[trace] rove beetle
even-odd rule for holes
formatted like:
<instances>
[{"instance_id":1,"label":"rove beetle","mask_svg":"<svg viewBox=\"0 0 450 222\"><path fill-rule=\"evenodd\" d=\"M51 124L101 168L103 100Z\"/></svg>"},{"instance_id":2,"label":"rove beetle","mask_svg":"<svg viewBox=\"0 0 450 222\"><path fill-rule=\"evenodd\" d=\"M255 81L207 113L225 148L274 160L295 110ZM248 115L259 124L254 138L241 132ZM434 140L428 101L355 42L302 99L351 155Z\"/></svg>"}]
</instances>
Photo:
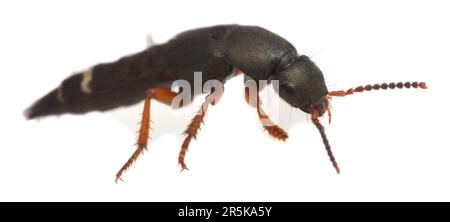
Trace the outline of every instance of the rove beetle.
<instances>
[{"instance_id":1,"label":"rove beetle","mask_svg":"<svg viewBox=\"0 0 450 222\"><path fill-rule=\"evenodd\" d=\"M40 99L24 112L27 119L67 113L80 114L92 111L106 111L117 107L130 105L145 100L144 108L136 150L116 175L116 182L120 179L123 172L128 169L147 148L150 122L150 101L154 99L164 104L171 105L180 93L170 90L173 81L182 80L194 85L194 72L202 71L202 85L209 80L216 80L221 83L241 72L245 74L246 80L278 80L279 86L278 95L291 106L310 114L313 123L319 130L328 155L337 173L340 171L319 118L327 112L330 119L329 101L332 96L344 96L359 92L382 89L409 88L427 88L424 82L387 83L361 86L344 91L328 91L321 71L306 55L299 55L293 45L283 38L263 28L255 26L221 25L182 32L166 43L152 46L141 52L122 58L115 62L96 65L86 71L74 74L63 81L59 86ZM178 160L182 170L187 169L184 159L191 139L195 137L204 118L209 104L215 105L223 91L214 87L205 98L202 106L185 131L186 137L182 145ZM269 134L282 140L287 139L288 135L284 130L272 123L261 107L260 99L257 94L262 87L245 87L246 101L257 109L258 116ZM174 102L180 107L187 104L185 100ZM199 93L189 92L194 95Z\"/></svg>"}]
</instances>

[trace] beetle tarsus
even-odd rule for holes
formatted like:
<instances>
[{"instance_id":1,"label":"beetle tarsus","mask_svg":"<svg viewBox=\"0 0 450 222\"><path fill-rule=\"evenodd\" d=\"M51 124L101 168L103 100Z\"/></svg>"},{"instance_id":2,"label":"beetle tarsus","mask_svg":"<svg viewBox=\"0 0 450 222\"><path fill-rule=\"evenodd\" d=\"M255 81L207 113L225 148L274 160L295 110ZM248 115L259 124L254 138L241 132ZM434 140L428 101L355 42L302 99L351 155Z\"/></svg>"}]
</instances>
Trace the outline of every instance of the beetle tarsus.
<instances>
[{"instance_id":1,"label":"beetle tarsus","mask_svg":"<svg viewBox=\"0 0 450 222\"><path fill-rule=\"evenodd\" d=\"M269 131L268 132L271 136L284 142L288 137L288 134L281 128L276 125L271 125L273 126L264 126L265 130Z\"/></svg>"},{"instance_id":2,"label":"beetle tarsus","mask_svg":"<svg viewBox=\"0 0 450 222\"><path fill-rule=\"evenodd\" d=\"M121 178L121 177L116 175L115 183L117 184L119 179L120 180L123 182L125 181Z\"/></svg>"},{"instance_id":3,"label":"beetle tarsus","mask_svg":"<svg viewBox=\"0 0 450 222\"><path fill-rule=\"evenodd\" d=\"M263 127L271 136L281 141L285 141L288 137L288 133L280 127L273 123L268 116L263 110L261 107L261 101L260 103L261 98L257 95L256 90L250 90L249 86L245 88L245 99L248 104L253 107L256 107L257 109L258 116ZM251 95L249 94L254 94L252 93L255 92L255 95Z\"/></svg>"},{"instance_id":4,"label":"beetle tarsus","mask_svg":"<svg viewBox=\"0 0 450 222\"><path fill-rule=\"evenodd\" d=\"M184 159L183 162L181 162L179 163L181 167L180 173L184 171L185 170L190 170L186 165L184 162Z\"/></svg>"}]
</instances>

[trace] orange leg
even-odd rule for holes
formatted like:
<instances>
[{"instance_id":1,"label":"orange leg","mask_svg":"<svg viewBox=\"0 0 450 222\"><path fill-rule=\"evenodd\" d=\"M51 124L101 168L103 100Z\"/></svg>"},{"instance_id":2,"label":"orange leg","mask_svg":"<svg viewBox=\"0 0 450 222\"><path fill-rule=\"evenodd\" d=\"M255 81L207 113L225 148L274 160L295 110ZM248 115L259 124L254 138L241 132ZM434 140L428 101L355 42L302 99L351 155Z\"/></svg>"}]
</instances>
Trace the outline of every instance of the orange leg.
<instances>
[{"instance_id":1,"label":"orange leg","mask_svg":"<svg viewBox=\"0 0 450 222\"><path fill-rule=\"evenodd\" d=\"M222 94L224 92L222 91L216 91L206 96L205 100L194 118L192 119L185 132L187 136L186 137L182 144L178 159L178 162L182 169L180 170L182 171L186 169L188 170L184 160L189 147L190 141L191 143L192 138L196 139L197 134L200 127L201 123L203 123L209 104L216 105Z\"/></svg>"},{"instance_id":2,"label":"orange leg","mask_svg":"<svg viewBox=\"0 0 450 222\"><path fill-rule=\"evenodd\" d=\"M154 88L147 90L141 124L137 144L137 148L130 158L118 172L116 175L116 184L119 179L122 180L121 177L124 171L128 169L147 148L148 140L149 136L150 122L150 104L152 98L166 105L170 105L173 99L178 93L173 92L169 89L165 88ZM180 102L180 106L182 106L182 102Z\"/></svg>"},{"instance_id":3,"label":"orange leg","mask_svg":"<svg viewBox=\"0 0 450 222\"><path fill-rule=\"evenodd\" d=\"M288 134L281 128L273 123L268 116L263 110L261 107L261 103L260 102L261 99L258 94L257 96L256 90L252 91L256 93L250 93L250 90L247 86L245 89L245 98L247 103L252 106L257 108L257 110L258 116L265 130L267 130L270 135L280 140L284 141L288 138ZM250 100L250 96L253 96L251 101ZM252 101L255 101L256 99L256 104ZM251 94L256 94L256 95L249 95Z\"/></svg>"}]
</instances>

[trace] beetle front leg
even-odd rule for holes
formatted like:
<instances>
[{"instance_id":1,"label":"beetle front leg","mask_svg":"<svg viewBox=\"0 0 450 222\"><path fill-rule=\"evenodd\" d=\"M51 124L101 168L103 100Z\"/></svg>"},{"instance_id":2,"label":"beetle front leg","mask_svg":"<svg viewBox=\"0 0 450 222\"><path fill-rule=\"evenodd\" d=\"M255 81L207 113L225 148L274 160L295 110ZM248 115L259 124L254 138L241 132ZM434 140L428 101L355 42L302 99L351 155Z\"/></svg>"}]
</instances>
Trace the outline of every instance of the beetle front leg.
<instances>
[{"instance_id":1,"label":"beetle front leg","mask_svg":"<svg viewBox=\"0 0 450 222\"><path fill-rule=\"evenodd\" d=\"M255 107L256 107L258 115L259 118L265 130L267 130L270 135L282 141L285 141L288 137L288 135L285 130L284 130L272 122L268 116L263 110L261 107L260 96L258 95L258 91L250 85L245 87L245 97L246 101L250 106Z\"/></svg>"}]
</instances>

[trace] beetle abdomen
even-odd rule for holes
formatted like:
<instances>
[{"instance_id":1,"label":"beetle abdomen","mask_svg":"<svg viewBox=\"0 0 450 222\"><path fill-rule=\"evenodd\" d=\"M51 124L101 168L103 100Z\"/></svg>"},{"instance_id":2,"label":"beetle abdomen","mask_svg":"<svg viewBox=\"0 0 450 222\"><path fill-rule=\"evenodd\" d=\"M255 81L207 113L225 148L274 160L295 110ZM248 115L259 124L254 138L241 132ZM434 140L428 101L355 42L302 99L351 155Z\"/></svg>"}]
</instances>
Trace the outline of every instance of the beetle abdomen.
<instances>
[{"instance_id":1,"label":"beetle abdomen","mask_svg":"<svg viewBox=\"0 0 450 222\"><path fill-rule=\"evenodd\" d=\"M144 99L146 90L154 85L167 80L163 79L165 75L160 74L163 71L158 68L158 55L165 45L158 45L136 54L122 58L115 62L100 64L93 67L83 72L77 73L64 80L61 85L40 99L29 108L25 112L26 117L30 119L51 115L56 115L66 113L82 114L91 111L104 111L123 106L132 105Z\"/></svg>"}]
</instances>

